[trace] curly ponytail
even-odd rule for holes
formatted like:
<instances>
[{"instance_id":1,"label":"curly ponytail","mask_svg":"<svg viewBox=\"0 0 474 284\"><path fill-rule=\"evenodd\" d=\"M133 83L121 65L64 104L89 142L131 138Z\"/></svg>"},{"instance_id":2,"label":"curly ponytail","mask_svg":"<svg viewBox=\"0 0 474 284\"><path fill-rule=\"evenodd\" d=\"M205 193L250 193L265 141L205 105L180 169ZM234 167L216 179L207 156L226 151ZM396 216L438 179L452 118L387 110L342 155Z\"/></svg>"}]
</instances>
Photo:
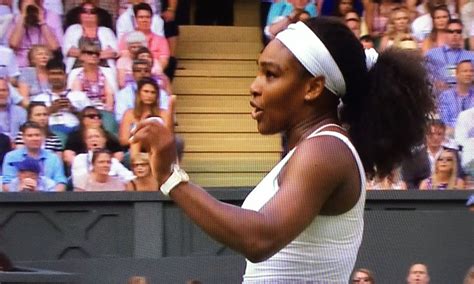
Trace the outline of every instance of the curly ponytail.
<instances>
[{"instance_id":1,"label":"curly ponytail","mask_svg":"<svg viewBox=\"0 0 474 284\"><path fill-rule=\"evenodd\" d=\"M387 50L380 55L377 62L369 72L366 67L364 51L359 41L347 27L338 19L327 17L316 17L305 22L326 46L342 73L346 84L346 94L341 98L343 105L340 113L341 122L349 126L349 135L360 156L369 177L376 175L382 177L387 176L396 165L409 155L412 147L419 144L423 140L426 126L435 105L427 75L423 64L422 57L415 52L393 48Z\"/></svg>"}]
</instances>

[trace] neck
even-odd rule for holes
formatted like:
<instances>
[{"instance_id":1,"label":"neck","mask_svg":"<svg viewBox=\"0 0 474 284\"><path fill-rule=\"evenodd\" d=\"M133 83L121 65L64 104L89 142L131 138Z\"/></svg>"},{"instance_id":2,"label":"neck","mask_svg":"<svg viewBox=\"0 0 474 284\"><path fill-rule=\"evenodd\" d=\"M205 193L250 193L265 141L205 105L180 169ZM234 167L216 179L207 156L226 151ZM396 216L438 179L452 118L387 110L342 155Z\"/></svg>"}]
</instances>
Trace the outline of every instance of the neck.
<instances>
[{"instance_id":1,"label":"neck","mask_svg":"<svg viewBox=\"0 0 474 284\"><path fill-rule=\"evenodd\" d=\"M438 172L436 175L438 183L439 182L444 183L448 183L450 178L450 173L448 172Z\"/></svg>"},{"instance_id":2,"label":"neck","mask_svg":"<svg viewBox=\"0 0 474 284\"><path fill-rule=\"evenodd\" d=\"M59 94L63 92L67 89L66 86L66 85L61 86L63 87L53 86L52 87L51 91L56 94Z\"/></svg>"},{"instance_id":3,"label":"neck","mask_svg":"<svg viewBox=\"0 0 474 284\"><path fill-rule=\"evenodd\" d=\"M435 154L439 151L440 147L428 146L428 149L431 154Z\"/></svg>"},{"instance_id":4,"label":"neck","mask_svg":"<svg viewBox=\"0 0 474 284\"><path fill-rule=\"evenodd\" d=\"M460 96L464 96L468 95L470 87L470 84L458 83L456 87L457 95Z\"/></svg>"},{"instance_id":5,"label":"neck","mask_svg":"<svg viewBox=\"0 0 474 284\"><path fill-rule=\"evenodd\" d=\"M334 113L327 113L316 117L311 117L301 122L294 127L287 131L288 145L289 149L293 148L315 130L322 126L326 124L334 123L338 123L337 115Z\"/></svg>"},{"instance_id":6,"label":"neck","mask_svg":"<svg viewBox=\"0 0 474 284\"><path fill-rule=\"evenodd\" d=\"M27 149L27 155L31 157L35 158L39 157L40 153L40 149Z\"/></svg>"},{"instance_id":7,"label":"neck","mask_svg":"<svg viewBox=\"0 0 474 284\"><path fill-rule=\"evenodd\" d=\"M139 30L146 35L149 35L151 33L151 29L148 29L144 30Z\"/></svg>"},{"instance_id":8,"label":"neck","mask_svg":"<svg viewBox=\"0 0 474 284\"><path fill-rule=\"evenodd\" d=\"M107 182L108 176L108 175L101 174L93 172L93 176L96 182L103 183Z\"/></svg>"},{"instance_id":9,"label":"neck","mask_svg":"<svg viewBox=\"0 0 474 284\"><path fill-rule=\"evenodd\" d=\"M83 69L85 73L90 73L94 72L95 73L98 69L98 65L94 64L87 64L87 63L83 65Z\"/></svg>"}]
</instances>

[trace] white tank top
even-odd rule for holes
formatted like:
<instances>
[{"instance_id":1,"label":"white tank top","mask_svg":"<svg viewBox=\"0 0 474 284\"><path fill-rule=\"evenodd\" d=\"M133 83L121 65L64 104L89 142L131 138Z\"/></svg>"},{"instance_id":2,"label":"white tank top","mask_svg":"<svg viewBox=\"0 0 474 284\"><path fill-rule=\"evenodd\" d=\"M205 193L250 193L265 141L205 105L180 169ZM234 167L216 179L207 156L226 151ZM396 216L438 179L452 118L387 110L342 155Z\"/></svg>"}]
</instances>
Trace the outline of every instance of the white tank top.
<instances>
[{"instance_id":1,"label":"white tank top","mask_svg":"<svg viewBox=\"0 0 474 284\"><path fill-rule=\"evenodd\" d=\"M334 216L328 216L318 215L304 231L284 248L265 261L258 263L253 263L247 260L246 270L243 279L243 283L322 283L326 284L335 283L347 283L354 266L362 239L364 223L363 219L365 200L365 172L361 161L355 148L346 136L334 131L319 131L331 125L325 125L312 133L307 139L323 135L336 137L346 144L351 151L357 164L361 183L361 191L360 196L355 206L345 213ZM279 191L278 176L281 170L294 153L296 146L282 159L245 199L242 208L258 211Z\"/></svg>"}]
</instances>

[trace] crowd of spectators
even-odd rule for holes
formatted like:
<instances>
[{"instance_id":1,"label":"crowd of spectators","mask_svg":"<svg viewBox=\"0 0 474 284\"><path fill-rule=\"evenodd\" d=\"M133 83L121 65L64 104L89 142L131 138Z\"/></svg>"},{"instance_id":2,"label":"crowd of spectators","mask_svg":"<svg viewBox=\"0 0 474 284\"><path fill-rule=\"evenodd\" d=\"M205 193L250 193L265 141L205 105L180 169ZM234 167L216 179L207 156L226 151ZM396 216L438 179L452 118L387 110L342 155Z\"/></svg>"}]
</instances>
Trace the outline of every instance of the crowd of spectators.
<instances>
[{"instance_id":1,"label":"crowd of spectators","mask_svg":"<svg viewBox=\"0 0 474 284\"><path fill-rule=\"evenodd\" d=\"M64 11L61 1L47 0L0 0L0 157L4 191L20 190L11 188L11 182L27 169L37 170L36 163L26 159L32 158L39 162L39 177L47 179L45 184L54 183L54 187L42 186L31 188L62 190L71 189L86 190L103 181L105 173L114 178L109 182L122 184L121 189L146 190L148 186L156 191L157 185L150 178L149 160L138 145L129 145L130 130L140 121L151 116L161 116L169 128L174 128L169 117L174 114L171 84L177 64L176 49L179 31L175 16L178 5L189 5L189 1L165 0L128 0L114 19L110 12L100 7L100 1L85 0L68 11ZM422 1L404 0L280 0L276 1L262 1L262 29L265 44L289 25L300 20L321 15L332 15L345 22L366 49L368 61L376 61L377 53L389 48L413 49L425 58L438 108L427 131L425 143L414 149L412 155L387 177L369 181L369 189L455 189L474 188L474 19L473 1L426 0ZM200 24L232 24L233 18L228 16L232 1L220 1L226 12L214 14L213 10L206 10L210 1L198 1L196 12L202 14L195 20ZM20 163L24 158L27 167Z\"/></svg>"},{"instance_id":2,"label":"crowd of spectators","mask_svg":"<svg viewBox=\"0 0 474 284\"><path fill-rule=\"evenodd\" d=\"M473 1L426 0L422 1L402 0L340 0L336 1L320 0L282 0L269 3L262 0L262 7L268 6L268 15L261 25L264 36L264 44L275 37L277 33L306 15L310 16L327 15L338 17L347 25L360 40L366 51L368 67L377 59L379 53L389 48L397 48L408 49L424 57L430 80L427 84L431 84L437 107L432 116L433 120L427 130L425 143L413 149L412 157L408 157L403 163L388 176L383 179L375 179L368 181L369 189L375 190L386 189L404 190L409 189L474 189L474 66L474 5Z\"/></svg>"},{"instance_id":3,"label":"crowd of spectators","mask_svg":"<svg viewBox=\"0 0 474 284\"><path fill-rule=\"evenodd\" d=\"M153 116L162 117L169 127L173 128L170 118L174 110L170 83L173 78L176 61L174 57L179 32L175 17L178 2L174 0L152 1L128 0L115 20L110 12L100 6L100 1L84 0L76 7L64 12L63 1L47 0L1 0L0 6L0 126L2 191L63 191L68 190L85 191L122 190L158 190L157 183L153 180L147 154L142 152L138 144L135 148L127 144L131 128L142 119Z\"/></svg>"}]
</instances>

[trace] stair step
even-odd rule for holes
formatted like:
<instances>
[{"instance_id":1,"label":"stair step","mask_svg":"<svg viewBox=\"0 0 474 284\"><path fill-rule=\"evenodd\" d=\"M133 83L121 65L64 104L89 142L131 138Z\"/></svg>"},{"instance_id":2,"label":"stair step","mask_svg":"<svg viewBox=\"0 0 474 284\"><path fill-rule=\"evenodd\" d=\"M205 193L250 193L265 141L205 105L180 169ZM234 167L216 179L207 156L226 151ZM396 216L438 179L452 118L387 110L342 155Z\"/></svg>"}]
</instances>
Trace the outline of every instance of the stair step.
<instances>
[{"instance_id":1,"label":"stair step","mask_svg":"<svg viewBox=\"0 0 474 284\"><path fill-rule=\"evenodd\" d=\"M177 113L177 121L179 125L175 129L175 131L180 133L189 132L216 132L218 133L257 132L257 126L255 122L248 113L244 114L228 113L197 113Z\"/></svg>"},{"instance_id":2,"label":"stair step","mask_svg":"<svg viewBox=\"0 0 474 284\"><path fill-rule=\"evenodd\" d=\"M179 44L186 42L198 41L215 42L260 42L261 36L259 27L248 27L226 26L206 26L188 25L186 26L180 26L180 31Z\"/></svg>"},{"instance_id":3,"label":"stair step","mask_svg":"<svg viewBox=\"0 0 474 284\"><path fill-rule=\"evenodd\" d=\"M280 135L264 136L258 133L177 133L185 140L185 152L252 152L256 153L261 152L280 152L280 142L281 140Z\"/></svg>"},{"instance_id":4,"label":"stair step","mask_svg":"<svg viewBox=\"0 0 474 284\"><path fill-rule=\"evenodd\" d=\"M236 172L267 172L277 163L280 158L280 153L274 152L276 153L261 153L257 155L253 153L185 153L183 157L182 166L188 173L204 172L209 173Z\"/></svg>"},{"instance_id":5,"label":"stair step","mask_svg":"<svg viewBox=\"0 0 474 284\"><path fill-rule=\"evenodd\" d=\"M255 187L262 179L267 173L261 173L255 172L251 173L245 172L244 173L238 172L233 172L231 173L190 173L189 175L192 182L206 188L215 187Z\"/></svg>"},{"instance_id":6,"label":"stair step","mask_svg":"<svg viewBox=\"0 0 474 284\"><path fill-rule=\"evenodd\" d=\"M234 114L239 113L249 116L251 109L249 102L251 96L230 96L226 95L218 96L207 96L185 95L178 95L176 106L176 114L191 113L208 113L206 114L215 113L223 113ZM184 122L178 122L186 127Z\"/></svg>"},{"instance_id":7,"label":"stair step","mask_svg":"<svg viewBox=\"0 0 474 284\"><path fill-rule=\"evenodd\" d=\"M211 95L215 94L224 95L248 95L250 86L254 78L232 78L198 77L176 77L172 84L173 92L178 95L182 94Z\"/></svg>"}]
</instances>

